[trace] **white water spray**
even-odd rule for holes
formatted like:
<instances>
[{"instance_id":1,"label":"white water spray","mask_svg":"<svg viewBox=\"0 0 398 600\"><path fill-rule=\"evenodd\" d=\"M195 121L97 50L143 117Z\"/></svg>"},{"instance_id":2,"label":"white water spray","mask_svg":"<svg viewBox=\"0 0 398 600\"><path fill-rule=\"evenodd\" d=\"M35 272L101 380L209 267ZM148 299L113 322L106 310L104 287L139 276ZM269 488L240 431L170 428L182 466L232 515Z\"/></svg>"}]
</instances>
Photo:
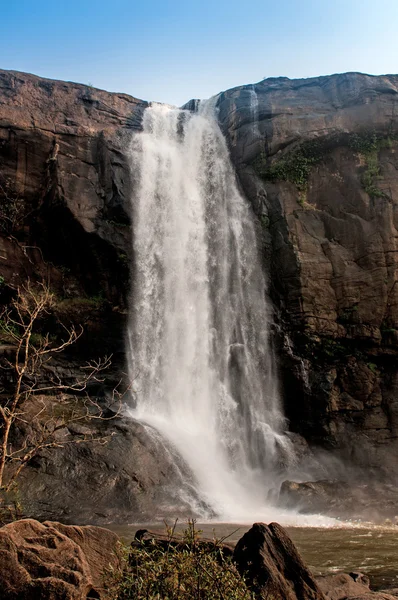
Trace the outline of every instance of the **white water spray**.
<instances>
[{"instance_id":1,"label":"white water spray","mask_svg":"<svg viewBox=\"0 0 398 600\"><path fill-rule=\"evenodd\" d=\"M239 191L225 141L213 113L215 102L201 103L198 114L155 103L144 111L143 132L134 136L132 147L132 170L136 180L136 193L133 200L134 256L132 316L129 334L131 353L131 374L138 377L137 405L132 411L133 417L152 426L173 444L193 472L197 493L221 520L245 520L275 514L275 510L267 510L269 492L275 488L280 470L291 460L290 441L284 434L284 419L279 406L278 389L269 341L270 308L267 298L252 210Z\"/></svg>"}]
</instances>

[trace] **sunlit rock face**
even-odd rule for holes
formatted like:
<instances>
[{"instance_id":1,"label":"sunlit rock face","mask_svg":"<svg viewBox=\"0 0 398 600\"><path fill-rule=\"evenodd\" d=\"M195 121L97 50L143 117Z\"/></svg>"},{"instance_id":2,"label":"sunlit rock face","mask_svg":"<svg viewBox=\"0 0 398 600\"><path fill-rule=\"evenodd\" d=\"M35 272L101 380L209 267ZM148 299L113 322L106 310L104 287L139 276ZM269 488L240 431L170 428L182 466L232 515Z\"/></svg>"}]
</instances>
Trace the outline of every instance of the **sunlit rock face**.
<instances>
[{"instance_id":1,"label":"sunlit rock face","mask_svg":"<svg viewBox=\"0 0 398 600\"><path fill-rule=\"evenodd\" d=\"M129 226L130 175L124 150L132 131L139 128L146 103L123 94L112 94L83 85L43 79L23 73L0 71L0 184L4 203L5 197L22 199L25 205L26 219L20 219L15 231L27 246L39 245L47 262L69 268L77 280L76 284L92 294L102 292L106 298L121 302L129 270L123 267L130 244ZM11 267L6 280L12 277L18 282L18 274ZM40 261L30 247L30 261Z\"/></svg>"},{"instance_id":2,"label":"sunlit rock face","mask_svg":"<svg viewBox=\"0 0 398 600\"><path fill-rule=\"evenodd\" d=\"M292 427L314 442L331 447L346 448L351 458L389 475L396 470L394 455L398 410L397 397L398 289L397 284L398 124L397 120L398 76L373 76L350 73L302 80L268 79L251 86L237 87L220 95L219 115L242 186L263 224L265 255L270 275L270 284L277 312L276 340L278 344L286 409Z\"/></svg>"}]
</instances>

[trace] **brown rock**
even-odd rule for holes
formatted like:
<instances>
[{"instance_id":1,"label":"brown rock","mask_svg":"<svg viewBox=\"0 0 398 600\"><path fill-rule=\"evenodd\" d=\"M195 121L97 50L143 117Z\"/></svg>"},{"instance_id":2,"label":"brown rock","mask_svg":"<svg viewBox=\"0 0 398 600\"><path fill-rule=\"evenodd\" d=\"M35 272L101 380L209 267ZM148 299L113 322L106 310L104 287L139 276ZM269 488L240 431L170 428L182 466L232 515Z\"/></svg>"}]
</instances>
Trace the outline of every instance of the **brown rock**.
<instances>
[{"instance_id":1,"label":"brown rock","mask_svg":"<svg viewBox=\"0 0 398 600\"><path fill-rule=\"evenodd\" d=\"M252 527L237 543L234 554L234 560L240 573L245 577L247 585L254 591L258 598L272 598L276 600L325 600L324 595L310 572L303 562L295 546L283 528L278 523L272 523L268 526L262 523L255 523Z\"/></svg>"},{"instance_id":2,"label":"brown rock","mask_svg":"<svg viewBox=\"0 0 398 600\"><path fill-rule=\"evenodd\" d=\"M395 600L397 596L382 592L373 592L369 591L368 593L365 593L358 596L346 596L345 599L350 600Z\"/></svg>"},{"instance_id":3,"label":"brown rock","mask_svg":"<svg viewBox=\"0 0 398 600\"><path fill-rule=\"evenodd\" d=\"M85 600L89 598L105 598L102 577L109 566L115 568L119 565L117 536L108 530L96 527L77 527L48 522L42 524L32 519L25 519L7 525L0 529L0 586L2 600L15 600L25 598L31 600Z\"/></svg>"},{"instance_id":4,"label":"brown rock","mask_svg":"<svg viewBox=\"0 0 398 600\"><path fill-rule=\"evenodd\" d=\"M355 578L349 574L343 573L338 573L340 574L321 576L316 578L317 583L327 599L332 600L343 600L347 598L369 594L370 593L369 584L369 579L365 576L357 574Z\"/></svg>"}]
</instances>

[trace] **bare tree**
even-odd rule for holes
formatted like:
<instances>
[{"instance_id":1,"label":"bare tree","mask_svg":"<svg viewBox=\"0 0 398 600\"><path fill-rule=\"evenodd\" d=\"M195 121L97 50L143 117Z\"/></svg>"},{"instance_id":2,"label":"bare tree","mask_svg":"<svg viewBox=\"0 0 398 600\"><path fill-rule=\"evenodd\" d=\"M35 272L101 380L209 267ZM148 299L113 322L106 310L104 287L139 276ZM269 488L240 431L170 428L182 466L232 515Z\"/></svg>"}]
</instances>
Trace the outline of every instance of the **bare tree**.
<instances>
[{"instance_id":1,"label":"bare tree","mask_svg":"<svg viewBox=\"0 0 398 600\"><path fill-rule=\"evenodd\" d=\"M7 371L12 383L12 394L6 395L0 403L0 489L8 491L26 465L41 449L59 447L69 443L78 443L90 441L105 443L109 437L92 433L85 433L75 440L64 434L66 428L79 423L84 424L97 419L102 421L112 419L120 414L124 394L132 387L127 385L121 393L119 385L114 388L111 401L115 407L110 417L96 400L90 397L87 392L87 385L92 382L103 382L103 373L111 364L111 356L92 361L81 367L81 375L68 382L63 381L56 371L48 369L48 364L55 355L61 353L76 342L82 334L83 329L62 325L64 334L61 340L54 341L48 333L38 333L40 322L49 314L54 303L54 297L47 285L41 284L34 287L28 282L26 286L18 289L15 298L9 306L5 308L0 316L0 330L5 338L10 342L12 358L5 358L1 367ZM33 422L35 426L30 433L19 443L11 440L13 427ZM48 402L50 396L57 395L57 402Z\"/></svg>"}]
</instances>

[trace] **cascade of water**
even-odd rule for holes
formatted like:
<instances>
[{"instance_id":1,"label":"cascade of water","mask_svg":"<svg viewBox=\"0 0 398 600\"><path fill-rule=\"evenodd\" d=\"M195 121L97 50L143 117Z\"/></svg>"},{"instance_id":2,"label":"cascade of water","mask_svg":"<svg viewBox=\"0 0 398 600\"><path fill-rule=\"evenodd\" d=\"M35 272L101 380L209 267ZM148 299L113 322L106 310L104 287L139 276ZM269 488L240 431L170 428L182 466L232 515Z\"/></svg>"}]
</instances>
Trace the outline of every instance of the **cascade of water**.
<instances>
[{"instance_id":1,"label":"cascade of water","mask_svg":"<svg viewBox=\"0 0 398 600\"><path fill-rule=\"evenodd\" d=\"M269 341L270 308L260 259L253 214L250 207L239 191L225 140L214 116L214 102L201 103L197 114L155 103L144 111L143 131L133 137L131 155L132 171L136 179L136 191L133 202L134 244L134 283L129 334L131 353L130 373L138 379L137 405L131 410L134 417L154 427L175 446L192 470L199 493L221 518L242 519L260 513L267 504L267 493L274 488L281 464L289 462L291 451L289 439L284 435L284 420L279 403L278 388Z\"/></svg>"},{"instance_id":2,"label":"cascade of water","mask_svg":"<svg viewBox=\"0 0 398 600\"><path fill-rule=\"evenodd\" d=\"M252 134L255 139L259 138L260 134L258 122L259 114L259 106L257 92L253 83L249 90L250 96L250 110L252 117Z\"/></svg>"}]
</instances>

